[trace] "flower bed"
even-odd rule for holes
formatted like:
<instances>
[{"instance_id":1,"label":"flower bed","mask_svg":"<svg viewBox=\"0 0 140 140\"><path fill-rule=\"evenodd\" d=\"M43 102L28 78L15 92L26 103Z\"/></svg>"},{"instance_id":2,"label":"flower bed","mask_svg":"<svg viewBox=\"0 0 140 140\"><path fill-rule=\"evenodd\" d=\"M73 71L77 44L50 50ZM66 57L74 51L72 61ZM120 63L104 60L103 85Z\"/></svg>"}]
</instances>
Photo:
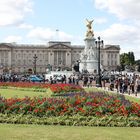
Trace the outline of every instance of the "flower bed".
<instances>
[{"instance_id":1,"label":"flower bed","mask_svg":"<svg viewBox=\"0 0 140 140\"><path fill-rule=\"evenodd\" d=\"M48 98L40 97L28 98L30 97L20 98L13 98L7 99L0 96L0 123L21 123L44 124L49 124L72 125L78 125L99 126L140 126L140 104L136 103L130 101L125 99L125 96L118 94L110 95L106 93L98 92L93 92L87 93L83 92L71 92L70 94L69 90L73 88L69 87L64 87L64 85L54 84L52 90L56 91L57 95L61 95L60 96ZM59 93L59 89L61 92L61 87L63 92ZM68 91L65 93L64 91Z\"/></svg>"},{"instance_id":2,"label":"flower bed","mask_svg":"<svg viewBox=\"0 0 140 140\"><path fill-rule=\"evenodd\" d=\"M140 104L139 104L126 100L124 96L119 95L115 95L111 96L107 94L101 93L86 93L83 92L79 93L70 93L66 94L64 97L54 98L31 98L27 97L22 99L18 98L14 98L6 99L2 97L0 99L0 122L2 123L6 122L7 123L21 123L44 124L49 124L72 125L77 125L100 126L140 126Z\"/></svg>"},{"instance_id":3,"label":"flower bed","mask_svg":"<svg viewBox=\"0 0 140 140\"><path fill-rule=\"evenodd\" d=\"M131 102L125 99L124 96L110 96L106 94L100 93L82 93L84 94L79 93L71 97L63 98L29 98L27 97L22 99L18 98L14 98L6 99L1 97L0 100L0 113L17 114L31 114L37 116L44 116L44 115L49 117L51 116L72 115L78 114L84 116L100 116L109 115L128 116L135 116L140 117L140 104Z\"/></svg>"},{"instance_id":4,"label":"flower bed","mask_svg":"<svg viewBox=\"0 0 140 140\"><path fill-rule=\"evenodd\" d=\"M41 91L45 92L47 90L43 90L46 89L50 88L52 92L56 95L62 93L60 94L68 92L74 92L83 91L83 88L82 87L70 84L54 84L38 83L22 82L0 82L0 87L3 88L12 88L10 87L23 90L27 89L26 90L30 89L29 90L33 89L31 90L35 91L39 91L43 92Z\"/></svg>"}]
</instances>

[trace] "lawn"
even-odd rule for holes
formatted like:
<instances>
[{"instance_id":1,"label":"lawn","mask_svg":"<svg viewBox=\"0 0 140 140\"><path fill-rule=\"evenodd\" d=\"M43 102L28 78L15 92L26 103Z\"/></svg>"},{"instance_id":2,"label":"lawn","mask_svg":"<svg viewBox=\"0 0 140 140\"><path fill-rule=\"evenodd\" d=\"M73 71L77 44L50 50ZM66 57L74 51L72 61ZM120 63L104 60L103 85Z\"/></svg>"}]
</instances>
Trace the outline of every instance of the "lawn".
<instances>
[{"instance_id":1,"label":"lawn","mask_svg":"<svg viewBox=\"0 0 140 140\"><path fill-rule=\"evenodd\" d=\"M140 128L130 127L125 128L123 127L87 127L67 126L58 126L32 125L24 125L16 124L18 125L12 124L0 124L0 140L44 140L93 140L137 140L140 136L140 132L139 134Z\"/></svg>"},{"instance_id":2,"label":"lawn","mask_svg":"<svg viewBox=\"0 0 140 140\"><path fill-rule=\"evenodd\" d=\"M30 97L41 96L46 97L50 97L51 96L51 92L49 88L46 92L40 92L30 91L26 91L14 89L4 89L0 88L0 95L6 98L17 97L22 98L26 96Z\"/></svg>"},{"instance_id":3,"label":"lawn","mask_svg":"<svg viewBox=\"0 0 140 140\"><path fill-rule=\"evenodd\" d=\"M46 125L35 125L17 124L0 124L0 140L49 140L66 140L64 139L71 140L92 140L90 139L99 140L137 140L140 135L139 130L140 132L140 128L132 127L99 127L71 126L56 126L50 125L52 126ZM6 98L15 97L15 96L21 98L27 96L32 97L41 95L42 96L46 97L50 97L51 93L50 89L46 92L45 92L23 91L14 89L0 89L0 94ZM133 97L128 97L129 99L140 103L140 99L137 99ZM86 89L86 91L91 91L96 90L93 88L88 88L90 89Z\"/></svg>"}]
</instances>

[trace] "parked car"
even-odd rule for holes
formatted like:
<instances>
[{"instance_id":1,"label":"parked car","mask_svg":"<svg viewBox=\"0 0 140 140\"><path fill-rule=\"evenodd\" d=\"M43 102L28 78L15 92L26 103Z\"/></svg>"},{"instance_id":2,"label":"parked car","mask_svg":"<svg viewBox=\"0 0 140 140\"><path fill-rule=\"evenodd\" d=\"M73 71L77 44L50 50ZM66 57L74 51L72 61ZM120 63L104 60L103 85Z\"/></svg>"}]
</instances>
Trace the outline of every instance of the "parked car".
<instances>
[{"instance_id":1,"label":"parked car","mask_svg":"<svg viewBox=\"0 0 140 140\"><path fill-rule=\"evenodd\" d=\"M28 80L32 82L42 82L44 80L40 78L35 75L30 75L32 76L29 76Z\"/></svg>"}]
</instances>

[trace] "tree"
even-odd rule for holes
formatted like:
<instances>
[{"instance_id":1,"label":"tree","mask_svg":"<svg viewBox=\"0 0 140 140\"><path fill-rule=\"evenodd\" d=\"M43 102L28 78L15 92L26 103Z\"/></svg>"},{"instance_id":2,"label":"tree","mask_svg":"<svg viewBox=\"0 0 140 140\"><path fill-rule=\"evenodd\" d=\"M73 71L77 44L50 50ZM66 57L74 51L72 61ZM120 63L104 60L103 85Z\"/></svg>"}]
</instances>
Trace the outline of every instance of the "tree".
<instances>
[{"instance_id":1,"label":"tree","mask_svg":"<svg viewBox=\"0 0 140 140\"><path fill-rule=\"evenodd\" d=\"M137 67L138 65L138 72L140 72L140 60L136 60L135 63Z\"/></svg>"},{"instance_id":2,"label":"tree","mask_svg":"<svg viewBox=\"0 0 140 140\"><path fill-rule=\"evenodd\" d=\"M128 65L128 54L126 53L124 53L120 55L120 58L121 70L124 70L126 65Z\"/></svg>"},{"instance_id":3,"label":"tree","mask_svg":"<svg viewBox=\"0 0 140 140\"><path fill-rule=\"evenodd\" d=\"M79 65L80 61L79 63L78 59L74 65L73 70L74 68L75 72L79 72Z\"/></svg>"},{"instance_id":4,"label":"tree","mask_svg":"<svg viewBox=\"0 0 140 140\"><path fill-rule=\"evenodd\" d=\"M128 52L129 64L130 65L134 65L135 63L135 57L133 52Z\"/></svg>"},{"instance_id":5,"label":"tree","mask_svg":"<svg viewBox=\"0 0 140 140\"><path fill-rule=\"evenodd\" d=\"M120 55L120 59L121 69L124 70L125 68L125 66L133 66L135 63L135 57L133 52L127 52L129 53L124 53Z\"/></svg>"}]
</instances>

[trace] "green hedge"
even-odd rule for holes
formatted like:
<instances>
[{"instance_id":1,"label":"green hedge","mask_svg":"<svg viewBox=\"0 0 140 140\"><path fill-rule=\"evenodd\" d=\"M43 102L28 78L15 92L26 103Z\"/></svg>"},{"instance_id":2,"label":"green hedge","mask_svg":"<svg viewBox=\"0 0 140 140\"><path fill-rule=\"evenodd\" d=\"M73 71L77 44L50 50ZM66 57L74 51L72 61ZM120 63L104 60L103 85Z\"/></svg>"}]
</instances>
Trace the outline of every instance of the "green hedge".
<instances>
[{"instance_id":1,"label":"green hedge","mask_svg":"<svg viewBox=\"0 0 140 140\"><path fill-rule=\"evenodd\" d=\"M90 116L86 117L78 115L71 116L67 116L49 117L37 117L30 115L24 115L20 114L16 115L12 114L0 114L0 123L4 123L21 124L32 124L49 125L59 125L76 126L98 126L115 127L140 127L140 119L139 117L129 116L131 117L117 116L110 116L98 117Z\"/></svg>"}]
</instances>

